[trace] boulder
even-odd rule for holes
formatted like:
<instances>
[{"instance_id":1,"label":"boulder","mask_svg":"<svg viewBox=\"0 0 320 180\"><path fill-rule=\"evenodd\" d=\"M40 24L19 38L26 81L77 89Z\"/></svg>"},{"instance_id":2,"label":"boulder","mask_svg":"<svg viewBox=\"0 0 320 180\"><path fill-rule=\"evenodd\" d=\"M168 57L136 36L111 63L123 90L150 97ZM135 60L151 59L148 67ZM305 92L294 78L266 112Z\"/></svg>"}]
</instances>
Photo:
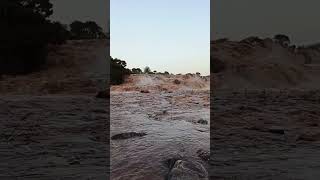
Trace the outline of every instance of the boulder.
<instances>
[{"instance_id":1,"label":"boulder","mask_svg":"<svg viewBox=\"0 0 320 180\"><path fill-rule=\"evenodd\" d=\"M208 121L203 119L201 119L197 121L197 123L207 125L208 123Z\"/></svg>"},{"instance_id":2,"label":"boulder","mask_svg":"<svg viewBox=\"0 0 320 180\"><path fill-rule=\"evenodd\" d=\"M127 132L129 133L125 133L117 134L111 137L112 140L116 140L127 139L137 137L141 137L146 135L148 134L141 132L143 133L131 132Z\"/></svg>"},{"instance_id":3,"label":"boulder","mask_svg":"<svg viewBox=\"0 0 320 180\"><path fill-rule=\"evenodd\" d=\"M106 91L99 91L96 96L96 98L101 98L106 99L110 98L110 92Z\"/></svg>"},{"instance_id":4,"label":"boulder","mask_svg":"<svg viewBox=\"0 0 320 180\"><path fill-rule=\"evenodd\" d=\"M208 180L208 173L201 163L195 161L178 159L172 159L168 161L168 162L170 170L167 177L167 180Z\"/></svg>"}]
</instances>

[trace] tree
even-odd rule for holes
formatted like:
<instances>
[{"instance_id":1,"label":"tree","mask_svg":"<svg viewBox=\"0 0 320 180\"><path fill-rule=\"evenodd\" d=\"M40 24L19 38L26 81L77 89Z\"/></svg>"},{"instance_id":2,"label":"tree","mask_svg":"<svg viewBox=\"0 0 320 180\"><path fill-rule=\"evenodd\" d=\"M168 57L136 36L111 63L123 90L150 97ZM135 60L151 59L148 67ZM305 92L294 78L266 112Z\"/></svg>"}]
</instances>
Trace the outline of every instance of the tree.
<instances>
[{"instance_id":1,"label":"tree","mask_svg":"<svg viewBox=\"0 0 320 180\"><path fill-rule=\"evenodd\" d=\"M287 36L282 34L278 34L274 36L274 40L277 42L278 42L283 46L288 46L290 43L290 38Z\"/></svg>"},{"instance_id":2,"label":"tree","mask_svg":"<svg viewBox=\"0 0 320 180\"><path fill-rule=\"evenodd\" d=\"M87 32L89 35L91 37L95 39L101 38L104 37L102 38L107 38L107 37L103 32L103 30L96 22L92 21L87 21L86 23L85 21L85 26L87 30Z\"/></svg>"},{"instance_id":3,"label":"tree","mask_svg":"<svg viewBox=\"0 0 320 180\"><path fill-rule=\"evenodd\" d=\"M197 76L201 76L201 73L197 72L196 73Z\"/></svg>"},{"instance_id":4,"label":"tree","mask_svg":"<svg viewBox=\"0 0 320 180\"><path fill-rule=\"evenodd\" d=\"M133 74L142 74L142 70L139 68L134 68L131 70Z\"/></svg>"},{"instance_id":5,"label":"tree","mask_svg":"<svg viewBox=\"0 0 320 180\"><path fill-rule=\"evenodd\" d=\"M110 58L111 60L110 67L111 73L110 80L111 78L111 83L112 85L116 84L120 84L123 83L126 77L127 76L131 74L131 71L129 69L125 68L126 64L126 62L122 60L115 58L114 60L111 56Z\"/></svg>"},{"instance_id":6,"label":"tree","mask_svg":"<svg viewBox=\"0 0 320 180\"><path fill-rule=\"evenodd\" d=\"M81 37L83 33L84 24L82 22L78 21L75 21L71 23L70 26L70 31L72 34L72 36L77 37Z\"/></svg>"},{"instance_id":7,"label":"tree","mask_svg":"<svg viewBox=\"0 0 320 180\"><path fill-rule=\"evenodd\" d=\"M51 21L47 18L53 13L52 8L52 4L47 0L2 0L0 4L1 13L0 20L1 27L0 32L4 36L0 39L5 46L0 46L0 74L15 74L28 73L40 69L45 64L48 52L47 49L47 45L55 39L54 37L55 33L52 29L53 25Z\"/></svg>"},{"instance_id":8,"label":"tree","mask_svg":"<svg viewBox=\"0 0 320 180\"><path fill-rule=\"evenodd\" d=\"M62 24L59 22L53 22L50 26L50 40L51 38L50 42L53 44L57 44L60 45L66 42L66 40L70 38L70 33L67 29L67 26Z\"/></svg>"},{"instance_id":9,"label":"tree","mask_svg":"<svg viewBox=\"0 0 320 180\"><path fill-rule=\"evenodd\" d=\"M124 68L127 66L127 63L124 61L120 59L116 58L112 60L114 61L114 62L120 66Z\"/></svg>"},{"instance_id":10,"label":"tree","mask_svg":"<svg viewBox=\"0 0 320 180\"><path fill-rule=\"evenodd\" d=\"M25 8L32 9L33 12L39 14L45 18L47 18L53 14L53 4L48 0L11 0L11 2L13 2L24 7Z\"/></svg>"},{"instance_id":11,"label":"tree","mask_svg":"<svg viewBox=\"0 0 320 180\"><path fill-rule=\"evenodd\" d=\"M146 74L150 74L151 72L150 66L149 68L147 65L144 69L144 73Z\"/></svg>"},{"instance_id":12,"label":"tree","mask_svg":"<svg viewBox=\"0 0 320 180\"><path fill-rule=\"evenodd\" d=\"M79 21L75 21L70 24L71 33L73 37L73 39L95 39L108 38L108 34L104 34L103 30L96 22L92 21L83 22Z\"/></svg>"}]
</instances>

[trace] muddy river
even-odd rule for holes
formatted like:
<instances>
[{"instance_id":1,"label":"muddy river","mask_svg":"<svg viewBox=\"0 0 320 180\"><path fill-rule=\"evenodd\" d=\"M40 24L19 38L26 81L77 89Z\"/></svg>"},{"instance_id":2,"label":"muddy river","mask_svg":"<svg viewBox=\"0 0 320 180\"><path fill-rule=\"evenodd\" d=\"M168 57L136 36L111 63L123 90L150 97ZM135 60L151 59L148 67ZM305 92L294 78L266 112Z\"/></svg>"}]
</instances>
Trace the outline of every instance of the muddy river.
<instances>
[{"instance_id":1,"label":"muddy river","mask_svg":"<svg viewBox=\"0 0 320 180\"><path fill-rule=\"evenodd\" d=\"M128 179L135 180L149 179L156 180L164 180L169 171L168 160L175 158L182 158L191 160L195 162L201 163L203 167L208 168L208 162L210 143L209 91L207 90L180 90L173 92L152 92L142 93L138 91L126 92L111 92L111 108L110 112L111 122L111 179L116 180L124 180Z\"/></svg>"}]
</instances>

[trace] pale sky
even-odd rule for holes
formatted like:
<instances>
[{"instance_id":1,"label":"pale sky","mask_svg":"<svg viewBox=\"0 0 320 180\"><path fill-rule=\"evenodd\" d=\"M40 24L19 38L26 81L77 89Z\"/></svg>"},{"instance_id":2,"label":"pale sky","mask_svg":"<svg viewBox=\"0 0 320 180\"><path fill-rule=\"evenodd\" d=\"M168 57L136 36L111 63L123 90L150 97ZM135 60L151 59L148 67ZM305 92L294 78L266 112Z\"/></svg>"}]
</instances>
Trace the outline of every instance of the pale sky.
<instances>
[{"instance_id":1,"label":"pale sky","mask_svg":"<svg viewBox=\"0 0 320 180\"><path fill-rule=\"evenodd\" d=\"M192 73L199 72L204 75L208 75L210 71L210 0L111 0L110 5L110 14L111 19L110 23L111 33L111 57L122 59L126 61L129 68L143 68L148 66L153 70L161 71L162 72L167 71L171 73Z\"/></svg>"},{"instance_id":2,"label":"pale sky","mask_svg":"<svg viewBox=\"0 0 320 180\"><path fill-rule=\"evenodd\" d=\"M50 18L61 22L65 24L69 24L76 20L85 21L94 21L101 26L104 30L104 31L108 31L109 27L108 28L109 14L109 0L50 0L50 1L53 5L53 9L54 13L53 14Z\"/></svg>"},{"instance_id":3,"label":"pale sky","mask_svg":"<svg viewBox=\"0 0 320 180\"><path fill-rule=\"evenodd\" d=\"M318 42L320 42L320 24L318 23L320 15L319 6L320 8L320 0L214 0L211 4L211 39L228 38L235 40L240 40L250 36L269 37L273 37L274 35L279 33L288 35L294 44L308 44Z\"/></svg>"}]
</instances>

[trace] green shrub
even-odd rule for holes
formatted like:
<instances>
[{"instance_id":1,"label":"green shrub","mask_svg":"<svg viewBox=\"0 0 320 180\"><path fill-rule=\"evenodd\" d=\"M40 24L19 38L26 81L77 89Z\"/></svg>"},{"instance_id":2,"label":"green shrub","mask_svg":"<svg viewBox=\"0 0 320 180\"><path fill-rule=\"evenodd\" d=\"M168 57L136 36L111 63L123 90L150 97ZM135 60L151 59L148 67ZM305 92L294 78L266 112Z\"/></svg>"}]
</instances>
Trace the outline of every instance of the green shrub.
<instances>
[{"instance_id":1,"label":"green shrub","mask_svg":"<svg viewBox=\"0 0 320 180\"><path fill-rule=\"evenodd\" d=\"M132 71L132 74L142 74L143 73L141 69L139 68L134 68L130 71Z\"/></svg>"},{"instance_id":2,"label":"green shrub","mask_svg":"<svg viewBox=\"0 0 320 180\"><path fill-rule=\"evenodd\" d=\"M144 73L147 74L151 74L152 72L150 68L150 66L149 68L148 66L144 68Z\"/></svg>"},{"instance_id":3,"label":"green shrub","mask_svg":"<svg viewBox=\"0 0 320 180\"><path fill-rule=\"evenodd\" d=\"M131 74L131 72L130 70L126 68L126 62L122 60L116 58L114 59L111 57L110 56L111 62L110 67L111 73L110 80L112 85L117 85L122 84L127 76Z\"/></svg>"},{"instance_id":4,"label":"green shrub","mask_svg":"<svg viewBox=\"0 0 320 180\"><path fill-rule=\"evenodd\" d=\"M96 22L92 21L83 22L79 21L75 21L70 24L70 28L71 38L74 39L104 39L109 38L109 34L105 34L102 29Z\"/></svg>"}]
</instances>

